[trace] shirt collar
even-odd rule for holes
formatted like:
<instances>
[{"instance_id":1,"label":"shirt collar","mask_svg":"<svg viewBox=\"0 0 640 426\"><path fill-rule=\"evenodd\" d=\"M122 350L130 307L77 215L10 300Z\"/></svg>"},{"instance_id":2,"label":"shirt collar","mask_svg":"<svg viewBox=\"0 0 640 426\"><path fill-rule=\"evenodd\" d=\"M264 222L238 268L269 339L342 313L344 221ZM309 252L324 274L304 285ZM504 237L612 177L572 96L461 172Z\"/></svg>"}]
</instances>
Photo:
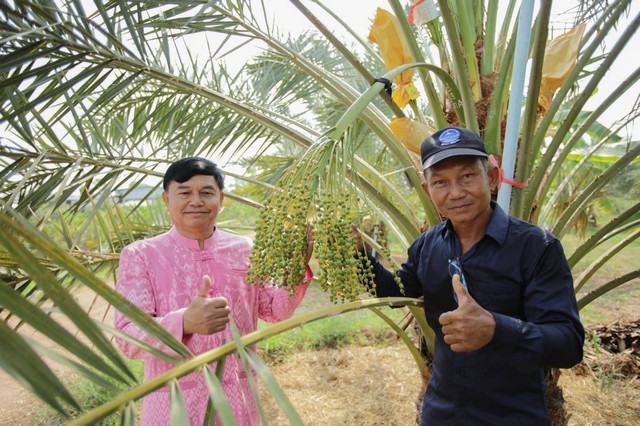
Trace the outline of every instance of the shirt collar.
<instances>
[{"instance_id":1,"label":"shirt collar","mask_svg":"<svg viewBox=\"0 0 640 426\"><path fill-rule=\"evenodd\" d=\"M507 237L508 223L508 216L501 207L494 202L492 200L490 204L493 210L489 223L485 232L485 235L490 237L496 241L499 245L503 245ZM454 231L450 220L446 220L445 224L442 231L442 236L445 240L450 238Z\"/></svg>"},{"instance_id":2,"label":"shirt collar","mask_svg":"<svg viewBox=\"0 0 640 426\"><path fill-rule=\"evenodd\" d=\"M489 236L495 240L499 245L503 245L506 240L507 236L508 226L509 221L508 216L505 212L499 205L492 201L491 204L493 211L491 218L486 231L485 235Z\"/></svg>"},{"instance_id":3,"label":"shirt collar","mask_svg":"<svg viewBox=\"0 0 640 426\"><path fill-rule=\"evenodd\" d=\"M175 226L172 226L169 232L169 236L178 244L184 247L194 250L201 250L198 243L198 240L186 237L179 233ZM215 229L213 233L209 238L204 240L204 250L209 250L213 247L215 239L216 239L218 234Z\"/></svg>"}]
</instances>

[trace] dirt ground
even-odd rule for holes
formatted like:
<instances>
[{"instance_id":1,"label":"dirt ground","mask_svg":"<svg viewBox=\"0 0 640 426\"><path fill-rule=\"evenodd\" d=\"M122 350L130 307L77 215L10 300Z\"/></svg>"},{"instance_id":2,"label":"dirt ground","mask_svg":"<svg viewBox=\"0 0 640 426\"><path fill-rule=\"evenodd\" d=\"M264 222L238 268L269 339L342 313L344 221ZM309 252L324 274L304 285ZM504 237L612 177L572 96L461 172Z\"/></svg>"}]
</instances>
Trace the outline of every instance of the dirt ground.
<instances>
[{"instance_id":1,"label":"dirt ground","mask_svg":"<svg viewBox=\"0 0 640 426\"><path fill-rule=\"evenodd\" d=\"M282 362L271 363L270 367L286 393L307 425L415 425L415 402L421 387L419 374L414 361L403 344L392 339L385 344L373 346L349 346L344 348L299 352ZM571 417L569 425L637 425L640 417L640 383L639 376L640 358L629 358L628 354L612 354L597 347L590 346L586 348L585 362L571 370L564 370L560 380ZM42 414L42 404L0 369L0 425L22 426L48 423L46 419L37 423L38 416ZM267 395L263 399L271 425L284 425L288 424L278 407ZM617 318L638 319L639 306L631 307L626 306L622 312L607 308ZM102 306L94 305L93 313L109 322L111 313ZM91 295L78 295L80 302L88 306L93 303ZM52 366L63 378L65 372L60 367Z\"/></svg>"}]
</instances>

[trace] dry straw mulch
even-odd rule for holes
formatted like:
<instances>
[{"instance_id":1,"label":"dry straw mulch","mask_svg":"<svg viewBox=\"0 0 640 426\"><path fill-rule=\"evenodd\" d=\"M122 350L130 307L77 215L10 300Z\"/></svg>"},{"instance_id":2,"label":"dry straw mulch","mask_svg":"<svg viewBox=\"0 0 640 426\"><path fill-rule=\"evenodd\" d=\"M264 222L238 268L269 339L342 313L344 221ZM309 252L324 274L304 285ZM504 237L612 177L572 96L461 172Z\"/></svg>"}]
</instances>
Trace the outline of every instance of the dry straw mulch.
<instances>
[{"instance_id":1,"label":"dry straw mulch","mask_svg":"<svg viewBox=\"0 0 640 426\"><path fill-rule=\"evenodd\" d=\"M415 402L421 387L421 380L415 363L403 343L394 343L388 346L350 346L340 349L327 349L315 351L298 352L282 362L269 366L306 425L415 425ZM268 415L269 425L288 425L288 422L274 401L265 396L265 411Z\"/></svg>"},{"instance_id":2,"label":"dry straw mulch","mask_svg":"<svg viewBox=\"0 0 640 426\"><path fill-rule=\"evenodd\" d=\"M572 416L569 424L578 425L638 425L640 420L640 320L621 320L605 325L589 326L586 331L589 340L585 345L583 362L569 371L564 373L560 380L568 405L568 409Z\"/></svg>"}]
</instances>

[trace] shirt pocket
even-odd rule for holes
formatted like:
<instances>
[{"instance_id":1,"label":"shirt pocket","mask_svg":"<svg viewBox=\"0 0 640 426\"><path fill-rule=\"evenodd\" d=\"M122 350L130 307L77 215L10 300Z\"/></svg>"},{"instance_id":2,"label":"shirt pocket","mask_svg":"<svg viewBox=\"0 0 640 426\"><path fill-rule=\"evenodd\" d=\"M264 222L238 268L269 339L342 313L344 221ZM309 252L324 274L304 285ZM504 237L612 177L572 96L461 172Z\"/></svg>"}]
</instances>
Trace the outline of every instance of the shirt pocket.
<instances>
[{"instance_id":1,"label":"shirt pocket","mask_svg":"<svg viewBox=\"0 0 640 426\"><path fill-rule=\"evenodd\" d=\"M470 294L478 304L488 311L516 317L519 317L522 312L522 288L519 283L511 282L477 282L470 285Z\"/></svg>"}]
</instances>

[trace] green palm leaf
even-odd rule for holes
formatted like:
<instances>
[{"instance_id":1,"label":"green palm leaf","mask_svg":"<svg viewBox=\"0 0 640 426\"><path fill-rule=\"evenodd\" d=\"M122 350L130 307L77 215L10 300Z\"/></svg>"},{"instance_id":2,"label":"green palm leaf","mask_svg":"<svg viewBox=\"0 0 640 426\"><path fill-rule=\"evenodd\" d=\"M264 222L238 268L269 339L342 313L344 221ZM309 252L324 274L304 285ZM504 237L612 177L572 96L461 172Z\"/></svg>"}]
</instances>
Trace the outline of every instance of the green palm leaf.
<instances>
[{"instance_id":1,"label":"green palm leaf","mask_svg":"<svg viewBox=\"0 0 640 426\"><path fill-rule=\"evenodd\" d=\"M125 338L111 328L99 326L72 300L72 288L86 286L176 352L177 371L146 387L127 391L85 423L120 410L123 424L135 423L135 400L189 371L204 370L212 398L208 416L218 415L226 425L234 423L230 409L207 363L233 352L233 343L212 357L191 358L188 349L114 291L109 281L115 277L117 252L130 241L160 232L168 227L167 217L149 195L131 206L117 205L111 195L144 186L158 187L164 168L179 156L200 155L218 159L231 181L227 197L258 210L300 158L330 131L339 140L348 129L353 161L340 187L355 194L361 214L372 214L384 224L403 251L423 226L438 223L440 218L421 188L420 161L408 153L388 127L391 117L404 115L441 127L456 120L484 133L490 153L501 154L503 128L513 66L517 1L508 1L504 15L499 17L498 2L438 1L443 16L420 27L408 27L401 1L389 2L412 49L426 98L413 103L410 111L401 110L372 86L373 77L386 73L375 50L340 17L320 4L350 36L353 45L336 35L333 26L313 12L310 3L297 0L290 2L320 32L291 37L272 25L270 4L242 0L219 2L59 2L29 0L18 2L0 1L0 127L0 174L2 298L8 324L28 324L45 331L77 354L73 359L38 348L23 359L41 368L38 356L54 357L104 387L107 380L134 381L116 348L104 334ZM602 197L603 189L637 162L637 142L626 142L627 151L619 153L620 129L637 121L638 105L625 112L624 119L610 128L598 122L618 97L634 89L639 74L633 67L606 99L587 112L585 104L610 76L606 73L634 39L639 17L635 16L608 49L602 45L632 4L628 1L582 4L577 20L589 23L577 63L546 112L537 111L543 54L550 29L549 2L543 2L533 30L533 59L522 127L516 180L530 182L526 190L515 190L511 213L549 226L561 236L568 233L578 217ZM634 203L596 231L568 257L572 267L613 235L634 239L639 207ZM3 353L3 366L63 413L75 404L51 372L41 372L54 391L48 396L17 357ZM56 303L59 311L76 323L95 348L46 321L50 317L42 308L48 300ZM630 270L579 299L582 307L639 275ZM621 245L594 262L580 281L581 286L597 268L618 255ZM368 89L375 93L358 106L360 113L343 122L339 119ZM242 54L244 65L234 68L221 62ZM14 330L3 330L3 336L29 347ZM570 202L556 219L554 209L565 195ZM419 308L412 308L417 321L428 330ZM249 354L245 361L260 370L265 368ZM89 239L96 242L92 250L82 247ZM176 388L177 413L183 413ZM478 114L479 105L487 105L485 115ZM280 393L269 377L271 391ZM479 90L488 80L490 91Z\"/></svg>"}]
</instances>

